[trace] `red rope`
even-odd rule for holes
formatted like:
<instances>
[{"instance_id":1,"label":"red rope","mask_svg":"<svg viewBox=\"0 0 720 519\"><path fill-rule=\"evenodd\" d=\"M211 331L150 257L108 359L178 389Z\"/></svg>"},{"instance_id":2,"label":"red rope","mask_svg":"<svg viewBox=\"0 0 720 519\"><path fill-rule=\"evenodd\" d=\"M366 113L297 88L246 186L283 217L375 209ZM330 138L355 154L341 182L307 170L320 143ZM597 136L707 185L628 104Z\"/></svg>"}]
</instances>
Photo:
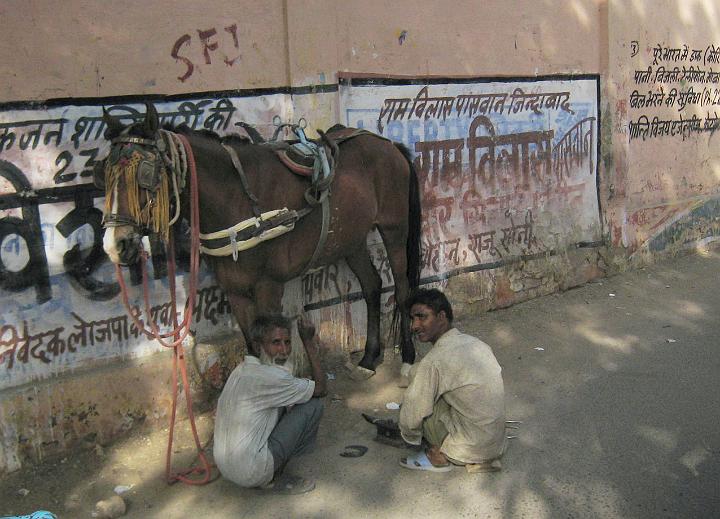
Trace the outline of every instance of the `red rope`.
<instances>
[{"instance_id":1,"label":"red rope","mask_svg":"<svg viewBox=\"0 0 720 519\"><path fill-rule=\"evenodd\" d=\"M196 168L192 149L185 136L176 134L183 144L187 154L187 161L190 167L191 219L191 235L190 276L183 321L179 325L177 317L174 240L171 232L168 244L168 274L174 329L161 334L151 315L149 300L149 284L147 272L147 252L141 251L141 266L143 282L143 295L146 317L151 329L146 328L129 304L126 285L120 267L116 264L116 273L121 290L122 300L131 318L140 331L150 338L155 338L162 346L173 349L172 386L173 394L168 443L166 457L166 481L171 484L177 481L193 485L202 485L211 481L212 466L209 462L201 445L195 422L185 359L182 343L189 333L191 328L197 290L200 255L198 187ZM195 443L202 466L184 470L180 472L172 473L171 458L177 407L178 385L178 366L181 376L185 394L187 411ZM200 479L190 479L188 474L206 474ZM167 337L173 337L173 341L169 343L164 341Z\"/></svg>"}]
</instances>

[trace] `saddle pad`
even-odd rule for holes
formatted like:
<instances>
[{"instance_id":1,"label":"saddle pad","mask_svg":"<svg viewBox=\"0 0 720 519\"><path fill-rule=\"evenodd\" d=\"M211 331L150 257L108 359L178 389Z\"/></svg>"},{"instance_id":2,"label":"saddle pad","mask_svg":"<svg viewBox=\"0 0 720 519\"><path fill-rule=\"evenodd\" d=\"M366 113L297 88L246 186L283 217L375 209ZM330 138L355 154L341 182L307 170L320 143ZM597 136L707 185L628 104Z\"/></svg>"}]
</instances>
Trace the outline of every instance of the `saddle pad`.
<instances>
[{"instance_id":1,"label":"saddle pad","mask_svg":"<svg viewBox=\"0 0 720 519\"><path fill-rule=\"evenodd\" d=\"M295 149L293 145L294 141L290 141L288 146L284 146L274 151L281 162L293 172L301 176L310 177L313 175L314 155L307 155ZM368 135L376 137L383 140L388 140L386 138L362 129L340 127L329 131L327 135L339 145L348 140L361 135ZM315 144L322 145L320 141L314 140Z\"/></svg>"}]
</instances>

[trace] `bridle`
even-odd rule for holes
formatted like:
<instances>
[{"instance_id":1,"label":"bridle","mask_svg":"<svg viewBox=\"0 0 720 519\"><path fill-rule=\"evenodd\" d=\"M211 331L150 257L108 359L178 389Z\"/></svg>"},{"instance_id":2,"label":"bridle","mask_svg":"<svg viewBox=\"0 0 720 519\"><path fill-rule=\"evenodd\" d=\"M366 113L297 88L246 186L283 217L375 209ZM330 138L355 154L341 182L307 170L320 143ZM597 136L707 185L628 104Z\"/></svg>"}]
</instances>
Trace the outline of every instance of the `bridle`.
<instances>
[{"instance_id":1,"label":"bridle","mask_svg":"<svg viewBox=\"0 0 720 519\"><path fill-rule=\"evenodd\" d=\"M175 202L175 214L171 219L168 214L168 233L167 240L168 274L173 307L175 304L175 262L173 240L171 229L180 212L179 185L184 185L186 173L190 169L191 231L190 288L183 321L169 332L161 333L154 321L149 319L150 313L148 280L146 264L148 253L141 249L140 257L143 280L143 290L149 329L138 319L129 304L126 287L120 267L116 264L116 272L121 289L122 300L139 330L150 338L156 338L163 346L171 348L181 344L189 333L196 294L199 265L199 218L196 168L191 148L185 136L160 129L154 139L124 135L111 139L112 148L107 158L101 162L103 171L95 170L95 182L102 185L109 173L119 174L113 167L136 167L135 176L138 189L143 191L147 200L143 211L155 204L163 181L172 183ZM108 204L102 221L105 227L130 226L141 235L147 234L149 220L139 221L137 216L113 214L107 210ZM117 193L111 193L112 185L106 185L106 196L117 196ZM126 185L126 191L131 191L135 186ZM175 337L172 343L164 341L170 337Z\"/></svg>"},{"instance_id":2,"label":"bridle","mask_svg":"<svg viewBox=\"0 0 720 519\"><path fill-rule=\"evenodd\" d=\"M141 210L146 216L144 223L139 214L122 215L111 212L111 199L106 204L102 223L106 227L131 226L139 235L145 235L154 230L149 228L149 206L157 203L158 196L166 195L163 190L171 187L174 215L166 222L155 222L156 230L160 227L166 242L169 230L180 217L180 193L185 186L185 180L187 173L187 162L186 147L180 143L180 135L164 130L159 130L153 139L127 135L125 128L124 133L110 140L112 145L108 158L96 164L93 174L95 185L104 189L106 178L117 164L128 163L135 168L133 179L138 189L142 189L146 195L146 207ZM107 188L106 195L116 195ZM168 182L170 186L165 186L163 182ZM135 186L125 186L129 190ZM170 204L168 199L168 213Z\"/></svg>"},{"instance_id":3,"label":"bridle","mask_svg":"<svg viewBox=\"0 0 720 519\"><path fill-rule=\"evenodd\" d=\"M155 338L162 346L173 349L173 401L168 445L166 455L166 479L169 484L178 481L195 485L205 484L211 481L211 466L201 445L195 424L183 347L183 342L190 333L197 291L200 256L198 185L196 167L192 149L185 135L159 130L154 139L123 135L113 138L109 156L94 169L95 185L103 184L108 171L125 156L140 157L135 174L138 188L146 191L147 204L151 204L163 181L161 175L169 176L172 184L175 202L175 214L171 220L168 213L167 240L167 268L174 330L161 334L156 323L151 319L147 265L147 252L141 247L140 259L143 283L143 297L149 329L145 326L129 303L127 289L120 265L116 264L115 268L124 306L137 328L149 338ZM180 208L179 194L185 183L185 176L189 169L190 191L190 226L191 242L189 284L182 322L178 324L175 280L176 270L172 225L179 218ZM178 366L182 377L188 415L202 467L189 469L179 473L171 474L171 453L177 402ZM133 217L109 213L107 201L102 224L106 227L129 225L142 235L146 234L147 226ZM201 480L188 478L188 474L198 472L206 474ZM110 187L106 186L106 198L109 194ZM171 337L172 342L165 341Z\"/></svg>"}]
</instances>

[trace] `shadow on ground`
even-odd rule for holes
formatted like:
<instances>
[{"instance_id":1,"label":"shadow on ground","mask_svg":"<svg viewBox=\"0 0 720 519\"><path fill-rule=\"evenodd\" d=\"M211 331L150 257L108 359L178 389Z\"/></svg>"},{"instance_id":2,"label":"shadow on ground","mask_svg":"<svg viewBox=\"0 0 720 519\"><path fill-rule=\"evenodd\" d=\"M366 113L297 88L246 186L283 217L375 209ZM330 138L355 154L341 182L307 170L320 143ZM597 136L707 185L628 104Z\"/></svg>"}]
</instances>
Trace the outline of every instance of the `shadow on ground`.
<instances>
[{"instance_id":1,"label":"shadow on ground","mask_svg":"<svg viewBox=\"0 0 720 519\"><path fill-rule=\"evenodd\" d=\"M410 472L397 466L401 450L372 441L376 431L359 413L397 416L384 405L403 399L397 376L401 361L389 351L376 376L360 383L349 379L340 357L325 359L331 379L317 451L293 462L288 470L316 480L318 488L307 496L265 497L220 479L206 486L166 485L163 480L167 431L138 432L101 452L87 451L6 476L0 492L3 513L23 513L48 508L62 518L89 517L95 502L109 496L116 485L133 486L124 496L128 504L127 518L176 517L323 517L424 517L555 518L559 517L688 518L720 516L717 483L720 479L720 416L717 399L720 389L717 309L720 305L720 254L708 250L495 312L460 316L457 327L485 339L494 349L505 373L508 417L522 422L504 460L504 471L494 474L470 474L459 468L448 474ZM187 467L195 451L185 423L181 425L176 442L175 465ZM370 450L360 458L339 457L346 445L366 445ZM200 435L205 441L212 435L212 412L199 416ZM31 491L24 498L16 493L22 487Z\"/></svg>"}]
</instances>

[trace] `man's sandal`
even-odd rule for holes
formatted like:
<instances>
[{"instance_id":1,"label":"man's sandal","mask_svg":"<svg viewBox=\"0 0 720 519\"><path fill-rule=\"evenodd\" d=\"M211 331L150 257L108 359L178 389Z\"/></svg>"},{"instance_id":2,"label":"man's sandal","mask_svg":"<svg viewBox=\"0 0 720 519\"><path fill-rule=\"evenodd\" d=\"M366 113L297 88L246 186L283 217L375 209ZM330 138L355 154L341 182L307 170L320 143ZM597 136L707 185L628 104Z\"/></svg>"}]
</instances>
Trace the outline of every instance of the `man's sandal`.
<instances>
[{"instance_id":1,"label":"man's sandal","mask_svg":"<svg viewBox=\"0 0 720 519\"><path fill-rule=\"evenodd\" d=\"M307 480L298 476L286 474L282 474L269 483L258 488L259 492L266 494L297 495L312 491L315 487L315 483L311 480Z\"/></svg>"},{"instance_id":2,"label":"man's sandal","mask_svg":"<svg viewBox=\"0 0 720 519\"><path fill-rule=\"evenodd\" d=\"M413 470L420 470L436 472L448 472L452 470L452 465L449 463L442 465L433 465L429 459L425 451L421 451L414 455L401 458L400 461L400 465L405 468Z\"/></svg>"}]
</instances>

